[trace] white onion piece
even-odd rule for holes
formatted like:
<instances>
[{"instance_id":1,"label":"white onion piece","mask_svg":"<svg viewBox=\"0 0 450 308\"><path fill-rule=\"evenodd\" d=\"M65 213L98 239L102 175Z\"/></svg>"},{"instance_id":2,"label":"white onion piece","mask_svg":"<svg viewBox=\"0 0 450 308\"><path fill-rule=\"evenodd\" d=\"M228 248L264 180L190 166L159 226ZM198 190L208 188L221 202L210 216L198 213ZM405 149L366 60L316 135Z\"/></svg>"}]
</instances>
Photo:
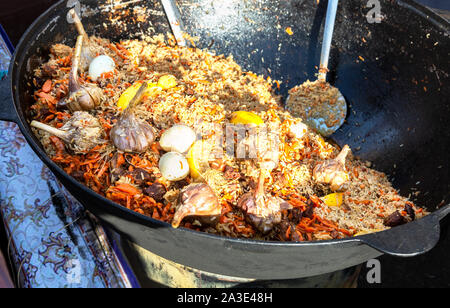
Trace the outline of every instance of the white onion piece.
<instances>
[{"instance_id":1,"label":"white onion piece","mask_svg":"<svg viewBox=\"0 0 450 308\"><path fill-rule=\"evenodd\" d=\"M113 59L110 57L106 55L102 55L93 59L89 66L89 75L92 81L97 81L97 80L102 74L107 73L114 71L115 67L115 63Z\"/></svg>"},{"instance_id":2,"label":"white onion piece","mask_svg":"<svg viewBox=\"0 0 450 308\"><path fill-rule=\"evenodd\" d=\"M165 131L162 135L159 142L162 149L168 152L174 152L183 153L187 152L192 145L196 139L196 135L193 129L187 126L183 125L174 125L174 126Z\"/></svg>"},{"instance_id":3,"label":"white onion piece","mask_svg":"<svg viewBox=\"0 0 450 308\"><path fill-rule=\"evenodd\" d=\"M187 177L190 171L189 165L185 157L179 153L175 152L170 152L163 155L160 159L159 163L159 167L160 171L164 178L170 181L178 181L182 180Z\"/></svg>"},{"instance_id":4,"label":"white onion piece","mask_svg":"<svg viewBox=\"0 0 450 308\"><path fill-rule=\"evenodd\" d=\"M295 138L301 139L307 132L308 130L308 126L303 123L295 123L290 126L290 134Z\"/></svg>"}]
</instances>

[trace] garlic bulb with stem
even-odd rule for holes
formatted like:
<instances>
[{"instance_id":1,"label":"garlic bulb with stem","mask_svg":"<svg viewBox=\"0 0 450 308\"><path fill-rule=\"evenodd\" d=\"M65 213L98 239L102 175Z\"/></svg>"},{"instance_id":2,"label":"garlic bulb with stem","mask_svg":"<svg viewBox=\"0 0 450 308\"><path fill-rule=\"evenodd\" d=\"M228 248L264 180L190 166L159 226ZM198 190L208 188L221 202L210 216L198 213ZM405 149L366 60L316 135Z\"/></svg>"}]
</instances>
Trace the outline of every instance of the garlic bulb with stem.
<instances>
[{"instance_id":1,"label":"garlic bulb with stem","mask_svg":"<svg viewBox=\"0 0 450 308\"><path fill-rule=\"evenodd\" d=\"M281 222L282 216L281 211L291 209L292 207L288 202L278 197L274 197L265 193L264 184L266 178L270 171L266 169L261 169L261 170L256 189L252 192L249 192L241 196L238 201L237 206L245 213L247 220L261 232L265 234L271 231L273 227Z\"/></svg>"},{"instance_id":2,"label":"garlic bulb with stem","mask_svg":"<svg viewBox=\"0 0 450 308\"><path fill-rule=\"evenodd\" d=\"M273 227L281 222L282 216L281 211L287 209L291 208L290 204L278 197L274 197L265 193L264 184L266 179L270 177L271 171L277 167L279 159L279 154L276 139L276 134L265 131L268 134L257 134L256 132L250 133L243 143L257 150L257 158L254 163L259 165L260 173L258 180L256 189L241 196L238 201L237 206L243 211L246 216L247 221L254 225L259 231L265 234L271 231Z\"/></svg>"},{"instance_id":3,"label":"garlic bulb with stem","mask_svg":"<svg viewBox=\"0 0 450 308\"><path fill-rule=\"evenodd\" d=\"M346 158L351 151L350 147L346 144L341 151L335 159L331 159L323 162L319 164L314 168L313 173L313 178L317 183L326 184L330 185L331 190L336 191L342 190L345 184L349 179L349 175L345 168Z\"/></svg>"},{"instance_id":4,"label":"garlic bulb with stem","mask_svg":"<svg viewBox=\"0 0 450 308\"><path fill-rule=\"evenodd\" d=\"M83 36L83 47L81 53L81 58L80 62L81 62L80 68L84 71L88 69L91 62L94 58L95 58L96 54L91 45L90 39L85 30L78 15L75 10L76 9L72 9L68 12L70 16L73 20L76 28L79 35Z\"/></svg>"},{"instance_id":5,"label":"garlic bulb with stem","mask_svg":"<svg viewBox=\"0 0 450 308\"><path fill-rule=\"evenodd\" d=\"M123 152L134 152L141 153L147 150L155 140L154 128L146 122L137 118L134 110L137 104L140 103L143 98L147 88L147 84L145 81L140 87L135 96L131 100L127 108L123 112L117 122L110 131L110 138L117 149Z\"/></svg>"},{"instance_id":6,"label":"garlic bulb with stem","mask_svg":"<svg viewBox=\"0 0 450 308\"><path fill-rule=\"evenodd\" d=\"M72 67L69 76L69 95L62 101L57 104L61 107L67 107L71 112L80 111L88 111L93 109L98 106L103 98L103 91L96 85L87 83L85 84L81 84L78 76L79 64L80 66L81 51L83 43L83 36L78 36L75 48L75 53L73 57L72 63Z\"/></svg>"},{"instance_id":7,"label":"garlic bulb with stem","mask_svg":"<svg viewBox=\"0 0 450 308\"><path fill-rule=\"evenodd\" d=\"M98 119L86 112L79 111L74 113L72 117L59 129L37 121L32 121L30 124L31 126L47 132L59 138L65 142L67 147L77 154L83 154L89 151L96 146L105 142L103 129Z\"/></svg>"},{"instance_id":8,"label":"garlic bulb with stem","mask_svg":"<svg viewBox=\"0 0 450 308\"><path fill-rule=\"evenodd\" d=\"M221 214L222 208L218 199L211 187L204 183L195 183L187 186L181 191L180 198L180 204L176 211L171 225L175 228L179 227L183 219L190 216L196 217L202 223L210 224L217 223Z\"/></svg>"}]
</instances>

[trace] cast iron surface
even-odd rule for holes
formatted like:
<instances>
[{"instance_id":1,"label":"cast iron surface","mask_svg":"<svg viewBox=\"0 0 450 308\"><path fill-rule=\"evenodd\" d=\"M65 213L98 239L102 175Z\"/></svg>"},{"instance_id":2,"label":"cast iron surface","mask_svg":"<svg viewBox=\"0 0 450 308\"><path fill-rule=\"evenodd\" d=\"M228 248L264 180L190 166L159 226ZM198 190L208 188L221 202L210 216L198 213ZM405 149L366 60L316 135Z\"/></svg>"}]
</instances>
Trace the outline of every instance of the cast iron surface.
<instances>
[{"instance_id":1,"label":"cast iron surface","mask_svg":"<svg viewBox=\"0 0 450 308\"><path fill-rule=\"evenodd\" d=\"M330 81L344 93L351 108L347 123L332 138L341 145L347 143L356 150L356 154L375 163L376 168L388 173L396 186L405 195L420 191L414 198L416 202L432 211L449 202L449 159L446 151L450 144L448 125L450 119L448 79L449 25L439 17L409 1L381 1L384 18L380 24L369 24L366 19L365 1L345 1L340 5L335 32L335 38L330 61ZM54 5L32 25L19 43L10 71L11 85L2 84L2 98L13 95L17 113L13 118L12 104L3 104L0 117L16 121L33 149L67 187L87 208L113 227L143 247L168 259L196 268L224 275L265 279L299 278L337 270L361 263L384 252L396 255L411 256L430 250L439 239L439 220L447 214L449 207L444 208L421 220L388 231L345 240L310 243L274 243L238 240L223 238L181 229L176 231L163 223L139 215L117 205L94 193L75 181L49 160L28 126L28 108L32 103L30 82L33 68L43 61L51 44L61 42L73 45L76 31L66 22L66 1ZM198 46L217 50L218 53L231 54L245 68L283 81L280 91L284 96L289 88L308 79L315 79L310 63L317 63L320 51L321 24L326 6L323 0L317 8L313 1L245 1L239 2L177 1L188 33L201 37ZM132 16L123 16L119 19L127 25L126 32L121 23L110 23L106 17L122 15L124 11L92 13L82 19L88 33L115 39L136 37L145 32L147 34L170 31L158 2L143 1L141 5L153 7L147 23L134 24ZM81 1L94 7L102 6L103 1ZM285 31L285 27L292 27L294 33L291 37Z\"/></svg>"}]
</instances>

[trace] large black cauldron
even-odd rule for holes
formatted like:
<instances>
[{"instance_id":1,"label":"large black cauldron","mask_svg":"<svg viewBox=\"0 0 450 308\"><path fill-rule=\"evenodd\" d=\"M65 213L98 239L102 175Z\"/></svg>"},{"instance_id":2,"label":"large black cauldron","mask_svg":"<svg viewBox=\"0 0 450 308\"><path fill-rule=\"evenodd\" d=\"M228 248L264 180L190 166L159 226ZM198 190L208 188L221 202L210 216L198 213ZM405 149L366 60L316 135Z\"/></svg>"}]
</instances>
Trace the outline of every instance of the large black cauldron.
<instances>
[{"instance_id":1,"label":"large black cauldron","mask_svg":"<svg viewBox=\"0 0 450 308\"><path fill-rule=\"evenodd\" d=\"M33 71L45 58L51 45L60 41L73 46L76 35L74 27L67 22L66 17L71 1L59 1L33 23L20 41L11 64L9 80L1 83L1 117L18 123L29 144L69 190L95 215L138 244L163 257L191 267L223 275L261 279L282 279L306 277L349 267L385 253L402 256L413 256L430 250L438 242L440 230L439 222L450 210L450 165L448 152L450 147L449 58L450 46L449 23L412 1L381 1L382 23L368 23L366 1L348 0L340 2L331 53L329 81L341 89L351 107L346 123L332 138L339 144L348 143L358 156L374 162L376 168L387 173L403 195L420 190L414 201L434 213L425 218L387 231L348 239L308 243L287 243L252 241L219 237L184 229L173 229L169 225L130 211L98 195L74 180L48 158L29 126L29 108L33 101L31 81ZM214 49L217 53L232 54L244 68L283 81L280 92L285 95L288 89L308 79L314 79L315 66L319 61L321 31L326 7L326 1L297 0L226 1L181 0L177 2L187 33L201 37L199 47ZM134 1L111 8L110 1L83 0L83 21L89 33L116 40L171 31L158 1ZM147 22L137 23L129 5L147 7ZM291 37L284 30L290 26L294 33Z\"/></svg>"}]
</instances>

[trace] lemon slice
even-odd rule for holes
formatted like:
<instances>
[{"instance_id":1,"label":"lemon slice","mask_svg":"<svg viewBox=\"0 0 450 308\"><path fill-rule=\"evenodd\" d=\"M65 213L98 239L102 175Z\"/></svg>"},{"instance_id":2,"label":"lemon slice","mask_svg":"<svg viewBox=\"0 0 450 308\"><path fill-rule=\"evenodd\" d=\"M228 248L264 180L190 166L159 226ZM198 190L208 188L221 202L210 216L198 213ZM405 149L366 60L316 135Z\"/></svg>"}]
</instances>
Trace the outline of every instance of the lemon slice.
<instances>
[{"instance_id":1,"label":"lemon slice","mask_svg":"<svg viewBox=\"0 0 450 308\"><path fill-rule=\"evenodd\" d=\"M143 82L137 82L131 86L127 89L125 91L120 97L118 101L117 106L122 110L126 109L128 107L129 103L131 100L136 94ZM147 89L145 93L145 96L150 96L155 94L160 91L161 91L161 87L154 83L147 83Z\"/></svg>"},{"instance_id":2,"label":"lemon slice","mask_svg":"<svg viewBox=\"0 0 450 308\"><path fill-rule=\"evenodd\" d=\"M264 121L256 114L251 112L243 111L237 111L232 114L231 119L231 124L242 124L244 125L249 124L260 125L264 123Z\"/></svg>"},{"instance_id":3,"label":"lemon slice","mask_svg":"<svg viewBox=\"0 0 450 308\"><path fill-rule=\"evenodd\" d=\"M321 199L327 206L334 207L339 207L343 204L344 194L342 193L332 193L334 194L330 194L323 197Z\"/></svg>"},{"instance_id":4,"label":"lemon slice","mask_svg":"<svg viewBox=\"0 0 450 308\"><path fill-rule=\"evenodd\" d=\"M161 87L164 90L170 89L176 87L177 85L176 77L175 77L172 75L165 75L159 78L157 86Z\"/></svg>"},{"instance_id":5,"label":"lemon slice","mask_svg":"<svg viewBox=\"0 0 450 308\"><path fill-rule=\"evenodd\" d=\"M202 173L204 173L209 167L209 158L212 148L211 144L203 140L197 140L192 146L187 154L187 158L190 169L190 174L193 179L197 179L201 178Z\"/></svg>"}]
</instances>

